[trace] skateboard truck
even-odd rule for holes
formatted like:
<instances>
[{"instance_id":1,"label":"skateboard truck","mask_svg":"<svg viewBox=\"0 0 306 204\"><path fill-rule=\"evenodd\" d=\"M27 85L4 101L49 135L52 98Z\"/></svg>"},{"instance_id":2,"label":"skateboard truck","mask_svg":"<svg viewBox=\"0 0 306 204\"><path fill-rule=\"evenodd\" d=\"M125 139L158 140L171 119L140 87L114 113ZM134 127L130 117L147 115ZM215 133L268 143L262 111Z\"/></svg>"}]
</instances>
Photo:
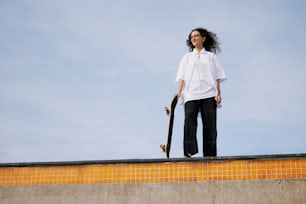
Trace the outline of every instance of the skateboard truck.
<instances>
[{"instance_id":1,"label":"skateboard truck","mask_svg":"<svg viewBox=\"0 0 306 204\"><path fill-rule=\"evenodd\" d=\"M166 151L166 145L164 144L160 144L160 147L165 154Z\"/></svg>"},{"instance_id":2,"label":"skateboard truck","mask_svg":"<svg viewBox=\"0 0 306 204\"><path fill-rule=\"evenodd\" d=\"M171 115L170 114L170 109L166 106L165 105L164 109L166 112L167 116Z\"/></svg>"}]
</instances>

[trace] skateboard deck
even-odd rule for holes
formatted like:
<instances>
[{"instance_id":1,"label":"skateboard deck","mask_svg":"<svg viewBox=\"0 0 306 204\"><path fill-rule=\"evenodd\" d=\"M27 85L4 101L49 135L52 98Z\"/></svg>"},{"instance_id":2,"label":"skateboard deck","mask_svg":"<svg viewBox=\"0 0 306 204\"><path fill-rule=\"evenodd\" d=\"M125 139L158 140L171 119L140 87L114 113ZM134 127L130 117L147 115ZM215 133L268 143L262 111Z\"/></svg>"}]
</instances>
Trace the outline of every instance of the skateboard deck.
<instances>
[{"instance_id":1,"label":"skateboard deck","mask_svg":"<svg viewBox=\"0 0 306 204\"><path fill-rule=\"evenodd\" d=\"M167 107L164 108L166 112L166 113L169 117L168 134L167 139L167 143L165 144L161 144L160 147L165 154L166 152L166 157L169 158L170 154L171 143L172 137L173 128L174 120L174 113L176 105L178 100L178 96L176 94L171 101L170 109Z\"/></svg>"}]
</instances>

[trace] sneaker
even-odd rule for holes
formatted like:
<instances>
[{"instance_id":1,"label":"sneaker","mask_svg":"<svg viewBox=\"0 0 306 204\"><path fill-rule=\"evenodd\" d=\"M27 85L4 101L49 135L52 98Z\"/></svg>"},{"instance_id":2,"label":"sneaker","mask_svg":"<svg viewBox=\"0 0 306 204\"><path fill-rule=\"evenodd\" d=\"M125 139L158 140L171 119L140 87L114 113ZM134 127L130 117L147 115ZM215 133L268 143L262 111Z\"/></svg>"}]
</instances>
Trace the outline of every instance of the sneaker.
<instances>
[{"instance_id":1,"label":"sneaker","mask_svg":"<svg viewBox=\"0 0 306 204\"><path fill-rule=\"evenodd\" d=\"M187 153L183 155L187 158L191 158L191 154L189 153Z\"/></svg>"}]
</instances>

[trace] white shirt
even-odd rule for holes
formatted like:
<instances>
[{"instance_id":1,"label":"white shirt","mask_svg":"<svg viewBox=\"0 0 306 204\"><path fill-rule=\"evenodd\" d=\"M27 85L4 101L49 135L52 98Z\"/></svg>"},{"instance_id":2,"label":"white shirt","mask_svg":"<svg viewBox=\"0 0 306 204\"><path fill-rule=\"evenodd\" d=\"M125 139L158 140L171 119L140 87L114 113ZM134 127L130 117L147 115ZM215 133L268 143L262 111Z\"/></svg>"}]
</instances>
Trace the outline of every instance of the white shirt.
<instances>
[{"instance_id":1,"label":"white shirt","mask_svg":"<svg viewBox=\"0 0 306 204\"><path fill-rule=\"evenodd\" d=\"M181 60L177 74L176 78L176 82L182 79L185 83L182 93L182 98L184 104L188 101L195 100L204 99L217 96L217 79L219 79L222 83L226 78L224 71L217 58L215 54L204 49L199 52L195 50L189 53L186 53Z\"/></svg>"}]
</instances>

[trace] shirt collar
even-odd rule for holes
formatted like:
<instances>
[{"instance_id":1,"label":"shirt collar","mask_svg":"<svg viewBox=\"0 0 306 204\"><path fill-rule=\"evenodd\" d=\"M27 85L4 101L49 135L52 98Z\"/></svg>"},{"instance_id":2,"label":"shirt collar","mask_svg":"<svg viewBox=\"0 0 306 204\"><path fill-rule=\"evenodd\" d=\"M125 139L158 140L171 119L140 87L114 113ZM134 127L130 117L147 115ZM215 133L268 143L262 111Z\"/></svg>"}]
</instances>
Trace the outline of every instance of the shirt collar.
<instances>
[{"instance_id":1,"label":"shirt collar","mask_svg":"<svg viewBox=\"0 0 306 204\"><path fill-rule=\"evenodd\" d=\"M204 48L198 53L196 49L193 49L193 53L196 54L205 54L206 50Z\"/></svg>"}]
</instances>

